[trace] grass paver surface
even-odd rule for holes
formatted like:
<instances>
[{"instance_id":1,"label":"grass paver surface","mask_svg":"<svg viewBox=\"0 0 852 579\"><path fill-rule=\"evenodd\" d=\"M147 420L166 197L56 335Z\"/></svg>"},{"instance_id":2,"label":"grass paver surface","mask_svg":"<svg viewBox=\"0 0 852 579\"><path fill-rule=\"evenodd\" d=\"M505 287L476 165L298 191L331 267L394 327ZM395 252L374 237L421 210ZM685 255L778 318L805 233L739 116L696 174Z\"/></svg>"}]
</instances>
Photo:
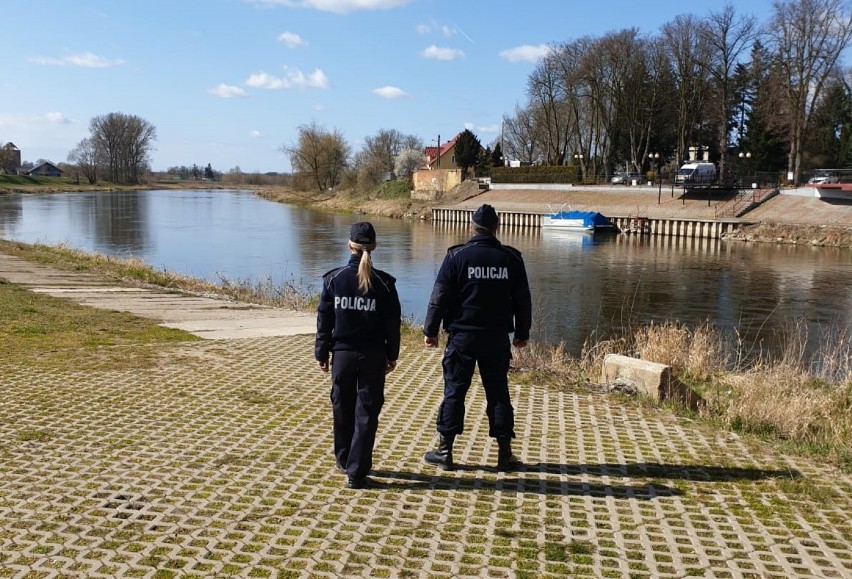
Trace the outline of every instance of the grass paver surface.
<instances>
[{"instance_id":1,"label":"grass paver surface","mask_svg":"<svg viewBox=\"0 0 852 579\"><path fill-rule=\"evenodd\" d=\"M513 385L512 392L517 419L515 451L529 466L521 473L496 473L496 443L488 438L481 387L475 385L468 398L467 432L456 440L457 471L445 472L423 464L422 455L434 442L434 421L441 394L440 351L408 346L388 381L374 460L375 489L349 490L333 462L328 376L317 371L312 358L313 336L170 343L152 364L51 368L3 357L0 369L0 577L687 577L852 577L852 478L806 459L786 457L765 446L641 403L588 390Z\"/></svg>"}]
</instances>

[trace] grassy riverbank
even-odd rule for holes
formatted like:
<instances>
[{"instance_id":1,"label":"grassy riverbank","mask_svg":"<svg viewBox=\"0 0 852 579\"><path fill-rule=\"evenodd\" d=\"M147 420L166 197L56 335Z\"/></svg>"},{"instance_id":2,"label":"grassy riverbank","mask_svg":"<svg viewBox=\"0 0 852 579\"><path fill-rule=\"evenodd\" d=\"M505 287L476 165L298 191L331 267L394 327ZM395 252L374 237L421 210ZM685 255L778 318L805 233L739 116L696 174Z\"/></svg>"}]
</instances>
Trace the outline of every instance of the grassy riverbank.
<instances>
[{"instance_id":1,"label":"grassy riverbank","mask_svg":"<svg viewBox=\"0 0 852 579\"><path fill-rule=\"evenodd\" d=\"M806 359L801 355L806 338L801 325L791 329L786 352L781 357L745 356L734 342L727 340L711 325L693 328L675 322L636 328L627 334L588 341L580 358L567 355L561 345L534 344L516 352L514 380L549 385L554 388L597 388L602 360L607 353L619 353L670 365L679 378L702 394L705 402L694 418L744 434L758 436L789 452L801 453L833 463L844 470L852 471L852 346L848 335L836 335L825 342L815 359ZM22 352L33 358L40 352L64 352L41 360L40 364L61 366L84 359L98 345L124 345L122 352L152 351L148 346L186 338L183 333L163 329L123 314L94 312L86 308L63 307L64 301L29 294L10 284L2 284L3 328L32 328L3 333L3 350L9 357ZM279 288L267 282L246 282L227 280L215 284L152 268L143 262L82 253L68 248L0 241L0 251L57 268L88 272L126 284L148 284L200 293L215 293L242 300L310 311L315 307L315 296L289 283ZM408 347L420 348L420 329L407 324L405 338Z\"/></svg>"}]
</instances>

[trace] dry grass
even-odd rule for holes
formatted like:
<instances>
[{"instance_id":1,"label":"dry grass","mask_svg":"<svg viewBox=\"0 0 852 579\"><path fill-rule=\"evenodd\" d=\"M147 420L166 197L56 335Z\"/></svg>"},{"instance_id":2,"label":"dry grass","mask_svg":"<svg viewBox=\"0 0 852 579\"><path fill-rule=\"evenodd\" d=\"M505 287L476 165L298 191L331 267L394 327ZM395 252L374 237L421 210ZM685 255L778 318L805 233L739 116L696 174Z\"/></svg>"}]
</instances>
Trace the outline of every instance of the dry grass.
<instances>
[{"instance_id":1,"label":"dry grass","mask_svg":"<svg viewBox=\"0 0 852 579\"><path fill-rule=\"evenodd\" d=\"M132 285L150 285L200 294L213 294L248 302L305 311L315 307L316 298L306 285L290 281L279 284L268 278L248 280L220 278L221 283L217 284L167 270L154 269L142 260L134 257L122 258L95 253L91 254L62 245L54 246L0 240L0 251L32 261L61 269L84 272Z\"/></svg>"},{"instance_id":2,"label":"dry grass","mask_svg":"<svg viewBox=\"0 0 852 579\"><path fill-rule=\"evenodd\" d=\"M785 331L785 350L778 356L744 353L737 335L725 335L709 322L692 328L676 321L639 327L626 335L587 341L579 360L567 355L562 344L551 346L536 343L516 352L514 366L523 373L519 378L526 382L545 383L561 387L598 382L604 358L611 353L635 357L671 366L675 375L695 389L706 400L700 413L707 419L737 431L757 434L786 447L828 460L846 470L852 470L852 344L843 332L825 331L818 338L821 349L812 356L805 355L808 338L807 326L803 322L790 325Z\"/></svg>"}]
</instances>

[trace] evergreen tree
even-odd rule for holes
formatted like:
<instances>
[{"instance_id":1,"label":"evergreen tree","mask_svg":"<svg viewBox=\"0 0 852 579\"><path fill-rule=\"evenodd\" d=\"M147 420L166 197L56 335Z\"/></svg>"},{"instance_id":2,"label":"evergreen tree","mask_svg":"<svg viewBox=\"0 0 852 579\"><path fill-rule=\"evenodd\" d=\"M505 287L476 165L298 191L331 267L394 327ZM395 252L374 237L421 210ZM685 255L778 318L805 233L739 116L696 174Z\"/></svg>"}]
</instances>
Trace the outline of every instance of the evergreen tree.
<instances>
[{"instance_id":1,"label":"evergreen tree","mask_svg":"<svg viewBox=\"0 0 852 579\"><path fill-rule=\"evenodd\" d=\"M491 165L494 167L501 167L505 165L502 148L499 142L495 144L495 148L491 154Z\"/></svg>"},{"instance_id":2,"label":"evergreen tree","mask_svg":"<svg viewBox=\"0 0 852 579\"><path fill-rule=\"evenodd\" d=\"M462 179L463 181L470 167L476 167L477 161L481 153L482 147L480 142L476 135L468 129L465 129L459 136L455 144L455 151L456 165L462 170Z\"/></svg>"}]
</instances>

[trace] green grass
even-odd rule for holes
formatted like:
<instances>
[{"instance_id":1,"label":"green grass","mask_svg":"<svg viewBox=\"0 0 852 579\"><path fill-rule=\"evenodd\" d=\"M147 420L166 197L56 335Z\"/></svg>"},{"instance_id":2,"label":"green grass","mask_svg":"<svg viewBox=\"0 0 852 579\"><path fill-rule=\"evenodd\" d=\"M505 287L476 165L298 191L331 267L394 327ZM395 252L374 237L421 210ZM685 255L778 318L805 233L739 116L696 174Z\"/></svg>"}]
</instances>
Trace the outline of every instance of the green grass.
<instances>
[{"instance_id":1,"label":"green grass","mask_svg":"<svg viewBox=\"0 0 852 579\"><path fill-rule=\"evenodd\" d=\"M0 187L5 186L69 186L76 183L74 180L64 177L24 176L26 175L0 175Z\"/></svg>"},{"instance_id":2,"label":"green grass","mask_svg":"<svg viewBox=\"0 0 852 579\"><path fill-rule=\"evenodd\" d=\"M139 346L167 344L200 339L182 331L158 326L155 322L124 313L81 306L65 300L31 292L0 278L0 362L23 362L52 365L76 360L91 363L103 362L111 366L151 362L157 354L146 349L114 348L122 346Z\"/></svg>"}]
</instances>

